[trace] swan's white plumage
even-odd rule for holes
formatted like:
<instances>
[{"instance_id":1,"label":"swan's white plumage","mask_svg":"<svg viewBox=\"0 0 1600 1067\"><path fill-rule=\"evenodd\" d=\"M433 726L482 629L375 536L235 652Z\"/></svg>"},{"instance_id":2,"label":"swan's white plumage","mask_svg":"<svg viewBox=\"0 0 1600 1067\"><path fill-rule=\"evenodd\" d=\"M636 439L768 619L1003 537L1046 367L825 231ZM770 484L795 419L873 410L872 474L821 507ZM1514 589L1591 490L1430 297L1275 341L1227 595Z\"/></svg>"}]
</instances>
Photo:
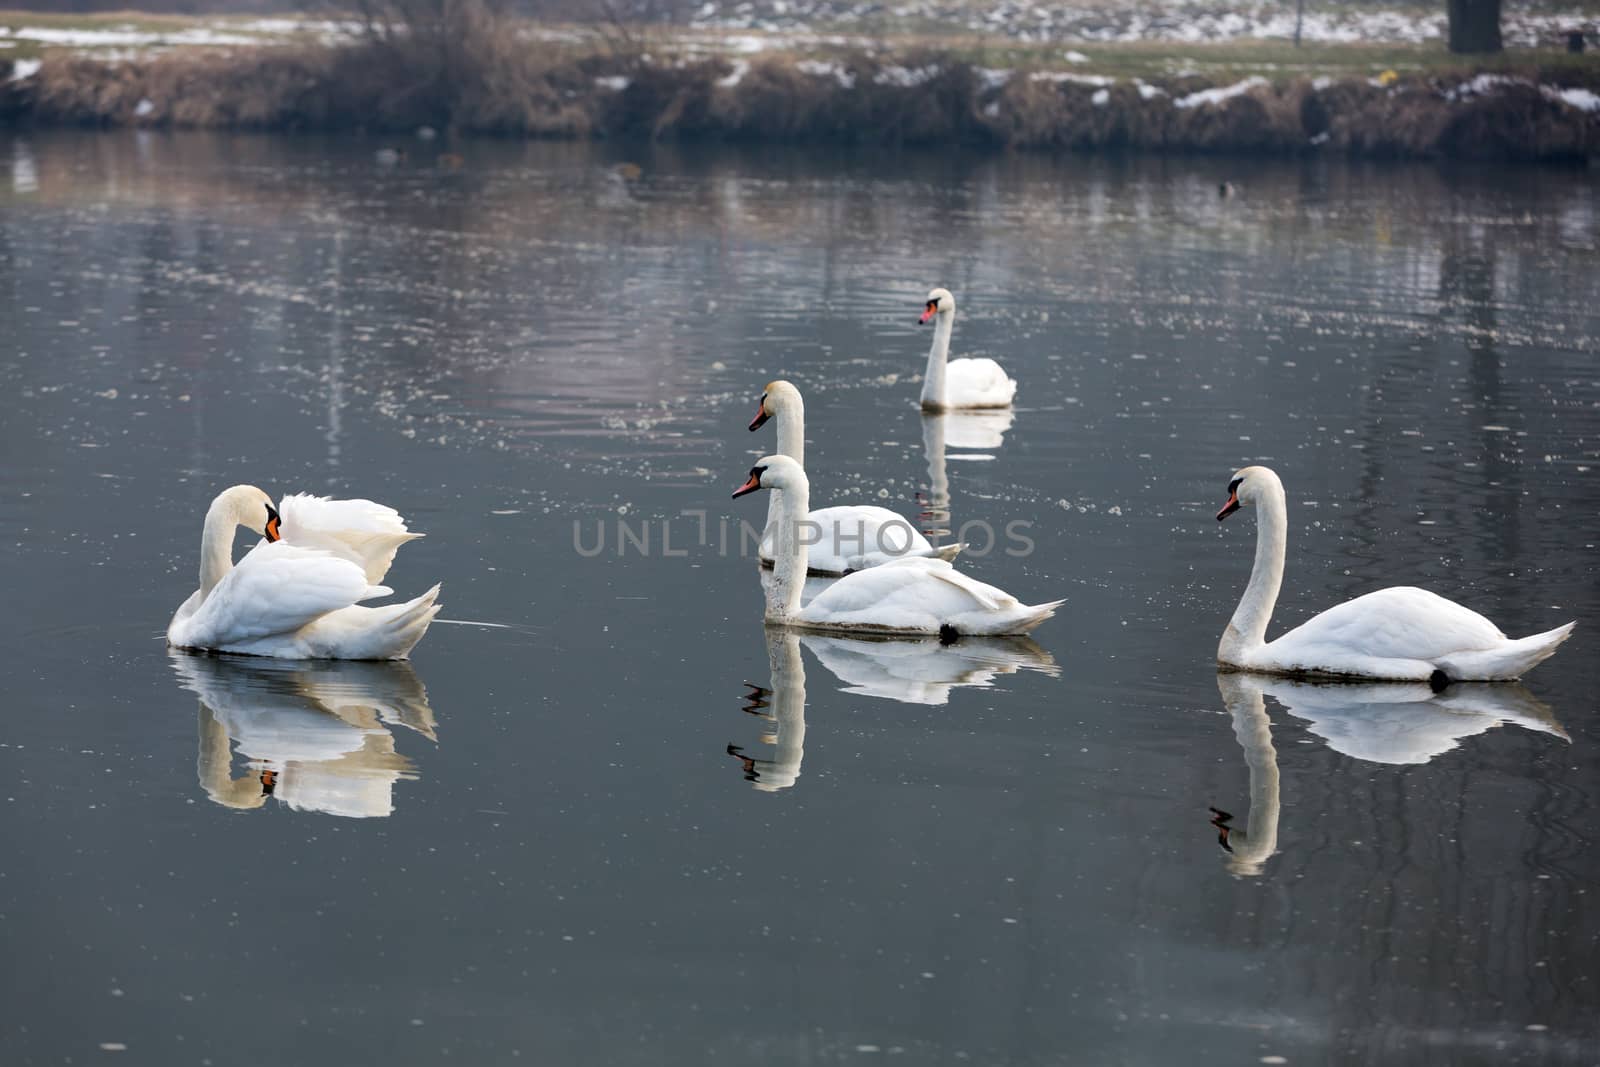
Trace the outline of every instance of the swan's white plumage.
<instances>
[{"instance_id":1,"label":"swan's white plumage","mask_svg":"<svg viewBox=\"0 0 1600 1067\"><path fill-rule=\"evenodd\" d=\"M951 558L960 551L961 545L935 547L905 519L891 510L877 506L844 505L812 510L808 515L816 541L808 547L808 573L821 576L838 576L878 566L905 557ZM759 545L763 566L772 566L773 540L769 531Z\"/></svg>"},{"instance_id":2,"label":"swan's white plumage","mask_svg":"<svg viewBox=\"0 0 1600 1067\"><path fill-rule=\"evenodd\" d=\"M226 650L261 638L297 631L331 612L349 607L364 599L387 594L386 588L370 586L359 566L319 550L301 548L282 541L272 543L262 542L251 549L198 605L190 607L198 593L180 609L169 630L169 642L178 647Z\"/></svg>"},{"instance_id":3,"label":"swan's white plumage","mask_svg":"<svg viewBox=\"0 0 1600 1067\"><path fill-rule=\"evenodd\" d=\"M946 363L946 392L944 408L1002 408L1012 405L1017 389L1017 382L1007 375L996 361L990 358L975 357L952 360Z\"/></svg>"},{"instance_id":4,"label":"swan's white plumage","mask_svg":"<svg viewBox=\"0 0 1600 1067\"><path fill-rule=\"evenodd\" d=\"M293 494L283 498L278 506L282 519L281 536L288 543L321 549L361 565L369 582L381 582L400 546L425 535L409 532L403 519L395 509L364 499L340 500L306 494Z\"/></svg>"},{"instance_id":5,"label":"swan's white plumage","mask_svg":"<svg viewBox=\"0 0 1600 1067\"><path fill-rule=\"evenodd\" d=\"M818 595L795 615L795 623L819 630L869 630L905 634L937 634L946 626L961 634L983 635L1024 633L1046 620L1063 601L1028 606L1004 591L968 577L942 559L906 558L848 576Z\"/></svg>"},{"instance_id":6,"label":"swan's white plumage","mask_svg":"<svg viewBox=\"0 0 1600 1067\"><path fill-rule=\"evenodd\" d=\"M261 532L272 509L266 494L252 486L236 486L219 495L208 511L202 543L201 587L181 605L168 627L168 643L176 647L295 659L402 659L416 645L437 613L438 585L407 603L363 608L357 603L393 592L368 577L386 571L398 545L411 537L393 510L365 501L333 501L307 497L296 498L297 535L310 539L310 545L285 539L257 544L235 566L230 555L236 524ZM277 527L280 535L288 524L286 515ZM359 525L341 528L337 523L348 520Z\"/></svg>"},{"instance_id":7,"label":"swan's white plumage","mask_svg":"<svg viewBox=\"0 0 1600 1067\"><path fill-rule=\"evenodd\" d=\"M1483 615L1428 591L1411 587L1394 587L1371 592L1331 608L1269 643L1264 637L1281 585L1287 538L1286 499L1281 481L1268 467L1244 467L1234 475L1234 495L1217 518L1222 519L1241 506L1252 504L1259 508L1256 560L1249 583L1218 647L1218 662L1222 666L1289 675L1349 677L1399 681L1427 681L1440 672L1450 681L1512 681L1544 660L1570 635L1573 623L1521 639L1510 639Z\"/></svg>"}]
</instances>

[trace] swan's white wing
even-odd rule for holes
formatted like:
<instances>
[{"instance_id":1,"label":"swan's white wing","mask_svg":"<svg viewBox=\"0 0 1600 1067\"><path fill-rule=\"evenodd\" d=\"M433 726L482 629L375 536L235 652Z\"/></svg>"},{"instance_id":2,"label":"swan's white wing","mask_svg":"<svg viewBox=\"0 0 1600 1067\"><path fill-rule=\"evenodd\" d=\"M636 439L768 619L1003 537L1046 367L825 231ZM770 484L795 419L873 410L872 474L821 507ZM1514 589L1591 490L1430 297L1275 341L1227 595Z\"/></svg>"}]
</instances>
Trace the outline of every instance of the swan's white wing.
<instances>
[{"instance_id":1,"label":"swan's white wing","mask_svg":"<svg viewBox=\"0 0 1600 1067\"><path fill-rule=\"evenodd\" d=\"M1016 382L1007 376L998 363L990 358L966 358L950 361L946 368L946 395L948 405L957 407L1006 406L1012 402L1017 388Z\"/></svg>"},{"instance_id":2,"label":"swan's white wing","mask_svg":"<svg viewBox=\"0 0 1600 1067\"><path fill-rule=\"evenodd\" d=\"M1055 605L1024 606L1008 593L965 576L944 560L915 557L896 560L843 578L814 598L795 617L801 624L824 628L865 628L907 633L938 633L944 625L969 634L1021 632L1047 617Z\"/></svg>"},{"instance_id":3,"label":"swan's white wing","mask_svg":"<svg viewBox=\"0 0 1600 1067\"><path fill-rule=\"evenodd\" d=\"M1453 653L1493 648L1508 638L1484 616L1428 591L1410 587L1395 587L1372 592L1331 608L1270 643L1274 658L1284 663L1335 664L1351 658L1400 659L1434 662Z\"/></svg>"},{"instance_id":4,"label":"swan's white wing","mask_svg":"<svg viewBox=\"0 0 1600 1067\"><path fill-rule=\"evenodd\" d=\"M168 637L179 647L214 648L236 645L269 635L291 633L330 612L349 607L360 601L389 591L369 584L360 566L344 558L281 542L258 544L221 580L191 617L176 621Z\"/></svg>"},{"instance_id":5,"label":"swan's white wing","mask_svg":"<svg viewBox=\"0 0 1600 1067\"><path fill-rule=\"evenodd\" d=\"M361 565L369 582L381 582L401 544L424 535L409 532L403 518L392 508L364 499L340 500L303 494L293 494L283 498L278 507L282 521L280 530L283 540L291 544L321 549Z\"/></svg>"}]
</instances>

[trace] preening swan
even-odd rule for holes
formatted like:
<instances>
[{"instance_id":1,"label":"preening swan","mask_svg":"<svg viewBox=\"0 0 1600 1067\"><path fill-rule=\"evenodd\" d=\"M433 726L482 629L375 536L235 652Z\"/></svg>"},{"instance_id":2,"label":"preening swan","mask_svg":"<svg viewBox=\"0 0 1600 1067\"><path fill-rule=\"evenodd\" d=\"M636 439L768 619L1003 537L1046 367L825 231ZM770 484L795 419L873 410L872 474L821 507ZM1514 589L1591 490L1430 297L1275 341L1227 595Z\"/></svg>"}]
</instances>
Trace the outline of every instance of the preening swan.
<instances>
[{"instance_id":1,"label":"preening swan","mask_svg":"<svg viewBox=\"0 0 1600 1067\"><path fill-rule=\"evenodd\" d=\"M221 492L207 511L201 546L200 588L181 605L168 627L168 643L175 647L294 659L403 659L421 638L438 611L438 585L408 603L367 608L357 602L393 594L389 588L375 584L387 570L400 543L413 538L395 511L367 501L336 501L304 496L286 497L282 516L263 490L242 484ZM232 561L234 526L242 526L265 537L235 565Z\"/></svg>"},{"instance_id":2,"label":"preening swan","mask_svg":"<svg viewBox=\"0 0 1600 1067\"><path fill-rule=\"evenodd\" d=\"M1048 618L1063 600L1039 605L1024 605L1008 593L960 574L945 560L918 557L900 559L841 578L802 607L801 603L808 551L801 535L809 509L809 485L802 467L787 456L768 456L751 469L748 480L732 495L736 498L764 488L778 492L781 507L774 532L775 564L771 582L766 584L766 621L821 631L868 632L882 635L939 636L1015 634L1026 632Z\"/></svg>"},{"instance_id":3,"label":"preening swan","mask_svg":"<svg viewBox=\"0 0 1600 1067\"><path fill-rule=\"evenodd\" d=\"M921 406L926 411L979 408L1002 408L1011 406L1018 384L1005 373L996 361L986 358L966 358L949 361L948 356L955 311L954 297L947 289L937 288L929 292L919 324L935 321L934 335L923 383Z\"/></svg>"},{"instance_id":4,"label":"preening swan","mask_svg":"<svg viewBox=\"0 0 1600 1067\"><path fill-rule=\"evenodd\" d=\"M876 566L907 555L952 559L961 549L960 544L936 548L907 520L885 508L874 506L836 506L809 512L810 532L808 574L834 577ZM756 431L770 419L777 419L778 452L804 466L804 404L799 390L789 382L780 380L767 383L749 430ZM779 511L779 502L775 494L769 505L767 522L760 548L761 565L771 567L773 560L773 530Z\"/></svg>"},{"instance_id":5,"label":"preening swan","mask_svg":"<svg viewBox=\"0 0 1600 1067\"><path fill-rule=\"evenodd\" d=\"M1256 556L1249 584L1219 644L1217 659L1221 667L1299 677L1337 677L1430 682L1436 685L1457 681L1514 680L1552 654L1571 632L1573 623L1522 639L1511 640L1484 616L1430 592L1410 587L1393 587L1369 593L1329 609L1268 644L1264 636L1281 587L1286 549L1286 498L1281 481L1269 467L1251 466L1237 471L1229 485L1229 499L1217 516L1219 523L1245 504L1259 507Z\"/></svg>"}]
</instances>

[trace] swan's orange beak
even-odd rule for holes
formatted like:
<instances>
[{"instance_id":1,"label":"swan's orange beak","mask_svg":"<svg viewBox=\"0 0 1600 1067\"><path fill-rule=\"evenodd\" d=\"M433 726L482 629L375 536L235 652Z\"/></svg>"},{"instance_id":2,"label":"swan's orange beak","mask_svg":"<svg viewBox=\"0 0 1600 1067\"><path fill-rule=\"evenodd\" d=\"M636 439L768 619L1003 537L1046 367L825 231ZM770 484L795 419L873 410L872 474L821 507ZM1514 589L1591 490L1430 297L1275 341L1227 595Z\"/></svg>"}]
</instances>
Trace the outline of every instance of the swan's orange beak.
<instances>
[{"instance_id":1,"label":"swan's orange beak","mask_svg":"<svg viewBox=\"0 0 1600 1067\"><path fill-rule=\"evenodd\" d=\"M919 325L925 324L937 314L937 304L933 301L929 301L926 305L925 309L919 319Z\"/></svg>"},{"instance_id":2,"label":"swan's orange beak","mask_svg":"<svg viewBox=\"0 0 1600 1067\"><path fill-rule=\"evenodd\" d=\"M1241 505L1238 499L1236 489L1230 496L1226 504L1219 511L1216 516L1217 521L1221 522L1234 512L1240 509Z\"/></svg>"},{"instance_id":3,"label":"swan's orange beak","mask_svg":"<svg viewBox=\"0 0 1600 1067\"><path fill-rule=\"evenodd\" d=\"M765 407L765 396L759 404L757 414L749 424L748 429L754 432L766 423L772 417Z\"/></svg>"},{"instance_id":4,"label":"swan's orange beak","mask_svg":"<svg viewBox=\"0 0 1600 1067\"><path fill-rule=\"evenodd\" d=\"M263 795L270 795L274 794L277 778L277 771L268 769L261 772L259 779L262 785Z\"/></svg>"},{"instance_id":5,"label":"swan's orange beak","mask_svg":"<svg viewBox=\"0 0 1600 1067\"><path fill-rule=\"evenodd\" d=\"M742 496L761 489L759 470L752 470L748 479L741 487L732 494L732 498L736 499Z\"/></svg>"},{"instance_id":6,"label":"swan's orange beak","mask_svg":"<svg viewBox=\"0 0 1600 1067\"><path fill-rule=\"evenodd\" d=\"M277 542L280 538L280 531L281 519L279 514L270 504L267 505L268 519L264 527L264 533L268 542Z\"/></svg>"}]
</instances>

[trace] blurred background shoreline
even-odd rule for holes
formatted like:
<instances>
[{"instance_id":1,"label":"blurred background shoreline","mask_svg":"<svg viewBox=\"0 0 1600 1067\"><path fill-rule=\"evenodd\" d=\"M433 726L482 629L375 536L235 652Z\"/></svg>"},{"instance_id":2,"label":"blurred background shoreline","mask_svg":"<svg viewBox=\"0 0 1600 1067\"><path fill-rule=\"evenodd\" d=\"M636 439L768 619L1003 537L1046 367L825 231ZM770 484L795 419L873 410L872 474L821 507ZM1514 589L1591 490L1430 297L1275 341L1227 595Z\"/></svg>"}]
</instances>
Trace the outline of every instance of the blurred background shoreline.
<instances>
[{"instance_id":1,"label":"blurred background shoreline","mask_svg":"<svg viewBox=\"0 0 1600 1067\"><path fill-rule=\"evenodd\" d=\"M1358 4L1298 10L1293 4L1109 3L1064 7L1023 0L1002 5L926 0L889 7L817 0L682 4L667 0L589 4L555 1L517 9L485 0L371 0L356 11L275 12L249 4L208 5L208 14L38 11L0 11L0 124L368 133L391 140L396 159L417 153L456 166L461 136L901 145L958 144L976 148L1559 161L1600 160L1600 51L1568 52L1574 31L1592 43L1600 6L1509 5L1501 14L1502 52L1451 53L1446 8Z\"/></svg>"}]
</instances>

